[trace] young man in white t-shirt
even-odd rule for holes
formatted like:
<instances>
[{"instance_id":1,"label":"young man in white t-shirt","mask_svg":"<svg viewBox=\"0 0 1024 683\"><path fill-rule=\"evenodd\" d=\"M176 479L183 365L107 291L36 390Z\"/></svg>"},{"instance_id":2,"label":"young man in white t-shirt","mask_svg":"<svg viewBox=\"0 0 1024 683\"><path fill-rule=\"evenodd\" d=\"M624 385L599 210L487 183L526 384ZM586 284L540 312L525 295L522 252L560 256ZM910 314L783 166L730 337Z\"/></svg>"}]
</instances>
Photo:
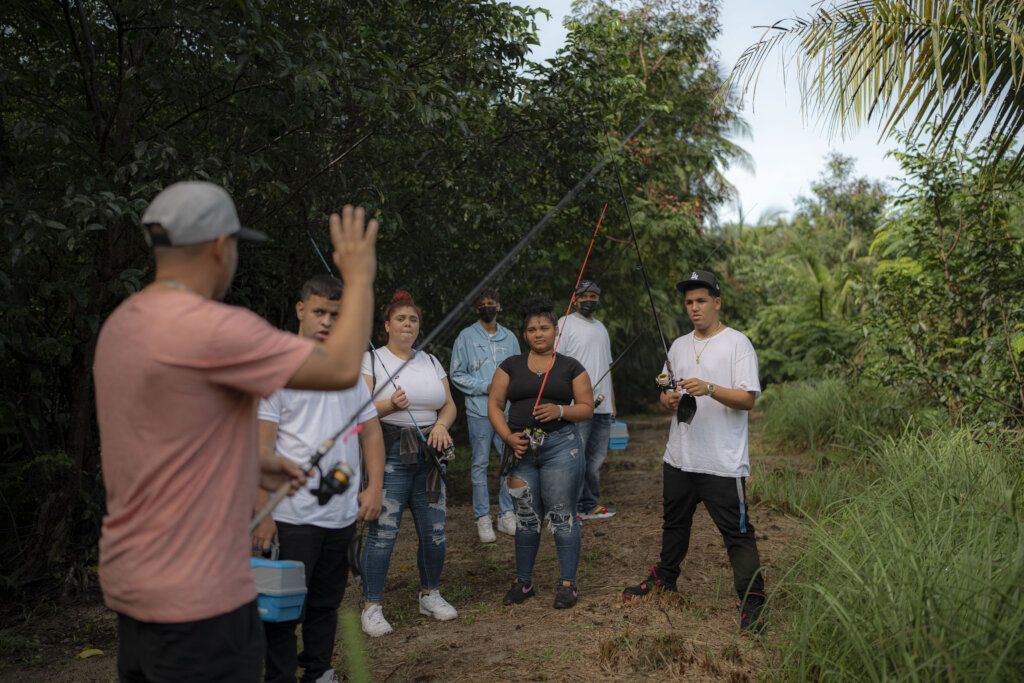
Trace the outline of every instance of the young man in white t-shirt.
<instances>
[{"instance_id":1,"label":"young man in white t-shirt","mask_svg":"<svg viewBox=\"0 0 1024 683\"><path fill-rule=\"evenodd\" d=\"M697 270L676 286L684 294L686 310L695 330L673 341L665 370L677 384L675 389L662 392L661 405L676 413L685 393L696 402L696 411L689 423L673 418L663 461L663 533L660 559L646 580L622 591L627 599L644 596L654 589L675 591L681 563L687 554L692 520L697 504L702 501L723 536L734 574L734 586L741 601L741 631L758 634L763 630L764 583L754 530L746 515L745 481L749 474L747 416L760 392L756 352L746 336L720 322L721 290L717 278L709 271Z\"/></svg>"},{"instance_id":2,"label":"young man in white t-shirt","mask_svg":"<svg viewBox=\"0 0 1024 683\"><path fill-rule=\"evenodd\" d=\"M307 593L299 621L263 623L267 642L265 683L295 682L297 667L304 667L302 682L335 681L331 664L337 624L337 611L345 591L349 569L348 552L357 521L376 519L381 512L384 452L381 428L365 382L358 382L351 389L329 392L282 389L258 404L259 445L262 453L278 453L300 464L308 460L324 439L340 429L362 408L351 432L338 439L309 477L309 485L281 503L253 533L253 547L266 551L275 539L280 547L280 559L301 561L305 565ZM296 310L300 337L324 340L335 323L341 306L342 282L326 274L313 277L304 284ZM320 504L313 492L322 476L341 463L347 463L355 474L346 491ZM368 485L361 493L360 445L363 451ZM297 656L296 626L302 622L303 652ZM257 502L256 510L266 502L265 493Z\"/></svg>"},{"instance_id":3,"label":"young man in white t-shirt","mask_svg":"<svg viewBox=\"0 0 1024 683\"><path fill-rule=\"evenodd\" d=\"M577 510L579 517L584 520L610 518L617 512L599 503L600 469L607 455L609 437L615 414L615 400L611 375L608 371L612 363L609 335L605 326L593 316L600 304L601 289L593 280L582 280L576 290L576 311L558 321L560 333L558 352L576 359L582 364L593 382L593 394L596 399L601 398L591 419L576 424L585 445L585 469L581 484Z\"/></svg>"}]
</instances>

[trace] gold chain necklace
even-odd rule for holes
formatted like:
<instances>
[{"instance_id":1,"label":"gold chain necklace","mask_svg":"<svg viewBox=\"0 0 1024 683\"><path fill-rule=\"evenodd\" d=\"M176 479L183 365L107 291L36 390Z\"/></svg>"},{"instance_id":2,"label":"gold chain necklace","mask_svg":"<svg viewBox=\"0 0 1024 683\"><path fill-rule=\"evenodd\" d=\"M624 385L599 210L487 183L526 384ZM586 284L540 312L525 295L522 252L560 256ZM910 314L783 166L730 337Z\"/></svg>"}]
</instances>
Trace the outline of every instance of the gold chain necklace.
<instances>
[{"instance_id":1,"label":"gold chain necklace","mask_svg":"<svg viewBox=\"0 0 1024 683\"><path fill-rule=\"evenodd\" d=\"M704 338L704 346L700 352L697 352L696 343L696 329L691 340L693 345L694 354L696 359L696 363L699 364L702 356L708 348L710 340L716 335L723 326L720 321L715 330L711 334Z\"/></svg>"},{"instance_id":2,"label":"gold chain necklace","mask_svg":"<svg viewBox=\"0 0 1024 683\"><path fill-rule=\"evenodd\" d=\"M154 281L158 284L181 291L187 292L201 296L203 296L193 289L176 281L164 278Z\"/></svg>"}]
</instances>

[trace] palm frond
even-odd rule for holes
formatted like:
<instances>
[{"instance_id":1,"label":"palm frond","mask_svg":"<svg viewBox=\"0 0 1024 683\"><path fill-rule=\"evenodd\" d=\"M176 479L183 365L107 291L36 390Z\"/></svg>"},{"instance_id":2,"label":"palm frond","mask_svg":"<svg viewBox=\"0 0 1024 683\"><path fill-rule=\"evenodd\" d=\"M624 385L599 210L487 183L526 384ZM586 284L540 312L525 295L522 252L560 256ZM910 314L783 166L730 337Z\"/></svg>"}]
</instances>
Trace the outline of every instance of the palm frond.
<instances>
[{"instance_id":1,"label":"palm frond","mask_svg":"<svg viewBox=\"0 0 1024 683\"><path fill-rule=\"evenodd\" d=\"M851 132L868 122L879 121L881 137L905 126L909 137L916 138L926 130L933 131L933 146L960 136L970 141L987 129L986 136L996 140L994 159L1012 156L1016 173L1024 172L1024 152L1016 139L1024 125L1024 0L849 0L818 8L811 17L785 19L767 27L762 39L743 52L722 89L741 85L741 93L755 96L758 79L768 57L775 52L785 61L787 50L792 48L802 99L828 122L830 134Z\"/></svg>"}]
</instances>

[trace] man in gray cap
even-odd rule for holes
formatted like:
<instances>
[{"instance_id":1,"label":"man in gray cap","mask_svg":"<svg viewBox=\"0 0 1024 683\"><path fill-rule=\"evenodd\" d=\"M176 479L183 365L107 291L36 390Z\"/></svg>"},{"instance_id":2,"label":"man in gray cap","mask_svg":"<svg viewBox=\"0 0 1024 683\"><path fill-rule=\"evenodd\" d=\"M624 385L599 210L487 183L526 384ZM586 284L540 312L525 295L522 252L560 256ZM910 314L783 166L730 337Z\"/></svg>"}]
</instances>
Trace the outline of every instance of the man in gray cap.
<instances>
[{"instance_id":1,"label":"man in gray cap","mask_svg":"<svg viewBox=\"0 0 1024 683\"><path fill-rule=\"evenodd\" d=\"M304 479L298 465L277 455L259 459L256 438L256 403L281 388L341 391L358 383L360 358L371 330L377 223L349 205L329 219L334 261L346 284L338 322L324 341L307 339L276 329L251 311L221 303L236 271L238 239L265 241L265 234L242 227L227 191L207 182L180 182L159 193L141 218L156 261L155 281L122 303L106 320L97 339L94 374L107 509L100 540L99 575L106 604L118 613L119 676L128 681L184 680L259 681L262 665L263 640L250 561L248 525L258 485L272 491L290 479L294 490Z\"/></svg>"},{"instance_id":2,"label":"man in gray cap","mask_svg":"<svg viewBox=\"0 0 1024 683\"><path fill-rule=\"evenodd\" d=\"M592 381L598 382L593 388L593 395L598 402L592 418L577 424L585 448L585 472L581 483L577 512L581 520L602 519L614 516L616 511L599 503L600 469L607 455L609 436L615 413L615 396L609 371L612 361L609 335L604 325L593 316L600 304L600 287L592 280L582 280L577 288L575 300L576 312L559 320L558 327L561 332L558 351L579 361L586 370Z\"/></svg>"}]
</instances>

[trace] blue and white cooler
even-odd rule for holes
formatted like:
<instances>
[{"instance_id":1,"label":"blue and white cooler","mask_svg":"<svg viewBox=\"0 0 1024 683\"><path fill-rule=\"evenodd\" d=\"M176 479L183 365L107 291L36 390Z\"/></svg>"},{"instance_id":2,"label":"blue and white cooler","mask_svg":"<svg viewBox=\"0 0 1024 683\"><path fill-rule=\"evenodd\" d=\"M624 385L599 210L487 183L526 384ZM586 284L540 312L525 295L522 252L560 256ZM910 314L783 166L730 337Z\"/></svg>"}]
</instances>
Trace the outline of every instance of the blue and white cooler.
<instances>
[{"instance_id":1,"label":"blue and white cooler","mask_svg":"<svg viewBox=\"0 0 1024 683\"><path fill-rule=\"evenodd\" d=\"M628 442L628 428L625 422L615 421L611 427L609 433L609 441L608 450L622 450L626 449Z\"/></svg>"},{"instance_id":2,"label":"blue and white cooler","mask_svg":"<svg viewBox=\"0 0 1024 683\"><path fill-rule=\"evenodd\" d=\"M263 621L274 622L294 621L300 617L306 592L304 563L298 561L274 560L251 558L251 564L258 592L257 604L259 616Z\"/></svg>"}]
</instances>

